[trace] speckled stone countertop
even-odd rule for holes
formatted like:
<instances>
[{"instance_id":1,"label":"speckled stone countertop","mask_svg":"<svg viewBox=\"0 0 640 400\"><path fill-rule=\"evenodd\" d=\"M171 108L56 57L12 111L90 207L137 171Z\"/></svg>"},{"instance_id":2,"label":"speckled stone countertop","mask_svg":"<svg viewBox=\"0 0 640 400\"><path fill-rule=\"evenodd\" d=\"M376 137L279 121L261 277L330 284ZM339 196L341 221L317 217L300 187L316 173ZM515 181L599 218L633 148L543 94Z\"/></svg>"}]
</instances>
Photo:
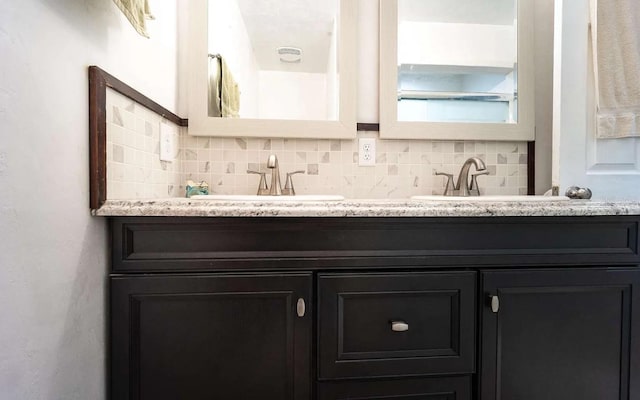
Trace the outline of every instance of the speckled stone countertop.
<instances>
[{"instance_id":1,"label":"speckled stone countertop","mask_svg":"<svg viewBox=\"0 0 640 400\"><path fill-rule=\"evenodd\" d=\"M237 201L195 200L183 198L170 198L147 200L108 200L100 209L93 211L93 215L100 216L174 216L197 217L385 217L480 217L503 216L587 216L618 215L640 215L640 201L604 201L574 200L562 202L480 202L471 200L467 202L423 201L405 199L387 200L347 199L342 201L310 202Z\"/></svg>"}]
</instances>

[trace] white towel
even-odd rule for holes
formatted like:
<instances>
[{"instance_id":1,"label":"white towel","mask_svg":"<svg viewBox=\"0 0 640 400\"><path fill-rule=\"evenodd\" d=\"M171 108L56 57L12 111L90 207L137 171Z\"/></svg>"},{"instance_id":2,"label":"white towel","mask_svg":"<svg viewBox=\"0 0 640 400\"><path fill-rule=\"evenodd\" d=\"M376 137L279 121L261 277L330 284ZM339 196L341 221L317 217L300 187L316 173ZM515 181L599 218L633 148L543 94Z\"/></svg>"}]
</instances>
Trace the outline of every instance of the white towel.
<instances>
[{"instance_id":1,"label":"white towel","mask_svg":"<svg viewBox=\"0 0 640 400\"><path fill-rule=\"evenodd\" d=\"M143 36L149 38L149 34L146 30L146 19L154 19L154 18L150 11L149 7L148 0L113 0L114 2L127 18L137 32Z\"/></svg>"},{"instance_id":2,"label":"white towel","mask_svg":"<svg viewBox=\"0 0 640 400\"><path fill-rule=\"evenodd\" d=\"M597 117L597 138L608 138L640 137L640 6L637 0L591 0L591 27L596 85Z\"/></svg>"}]
</instances>

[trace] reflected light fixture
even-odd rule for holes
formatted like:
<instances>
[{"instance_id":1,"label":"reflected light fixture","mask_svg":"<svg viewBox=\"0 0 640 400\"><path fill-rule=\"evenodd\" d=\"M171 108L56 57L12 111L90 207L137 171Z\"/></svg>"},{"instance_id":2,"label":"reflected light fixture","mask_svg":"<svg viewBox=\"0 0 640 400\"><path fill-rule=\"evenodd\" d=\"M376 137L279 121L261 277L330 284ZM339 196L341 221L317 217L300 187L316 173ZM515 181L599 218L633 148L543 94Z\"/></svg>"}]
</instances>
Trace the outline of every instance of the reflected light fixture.
<instances>
[{"instance_id":1,"label":"reflected light fixture","mask_svg":"<svg viewBox=\"0 0 640 400\"><path fill-rule=\"evenodd\" d=\"M302 49L296 47L288 46L284 46L279 48L278 46L277 51L280 61L284 63L301 63Z\"/></svg>"}]
</instances>

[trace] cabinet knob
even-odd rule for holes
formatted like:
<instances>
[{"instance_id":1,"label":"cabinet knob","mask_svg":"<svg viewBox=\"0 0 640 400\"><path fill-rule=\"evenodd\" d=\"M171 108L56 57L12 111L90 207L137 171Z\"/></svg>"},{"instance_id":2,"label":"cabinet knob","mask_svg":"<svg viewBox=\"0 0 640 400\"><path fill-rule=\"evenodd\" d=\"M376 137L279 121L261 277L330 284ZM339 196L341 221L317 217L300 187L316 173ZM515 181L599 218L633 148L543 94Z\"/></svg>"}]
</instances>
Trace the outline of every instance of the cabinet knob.
<instances>
[{"instance_id":1,"label":"cabinet knob","mask_svg":"<svg viewBox=\"0 0 640 400\"><path fill-rule=\"evenodd\" d=\"M299 298L297 302L296 308L297 314L299 317L303 317L305 315L306 307L305 302L303 298Z\"/></svg>"},{"instance_id":2,"label":"cabinet knob","mask_svg":"<svg viewBox=\"0 0 640 400\"><path fill-rule=\"evenodd\" d=\"M496 295L491 295L489 296L491 309L493 313L497 313L499 310L500 304L499 297Z\"/></svg>"},{"instance_id":3,"label":"cabinet knob","mask_svg":"<svg viewBox=\"0 0 640 400\"><path fill-rule=\"evenodd\" d=\"M408 331L409 327L409 326L406 322L402 321L391 321L391 327L392 331L397 332L401 332Z\"/></svg>"}]
</instances>

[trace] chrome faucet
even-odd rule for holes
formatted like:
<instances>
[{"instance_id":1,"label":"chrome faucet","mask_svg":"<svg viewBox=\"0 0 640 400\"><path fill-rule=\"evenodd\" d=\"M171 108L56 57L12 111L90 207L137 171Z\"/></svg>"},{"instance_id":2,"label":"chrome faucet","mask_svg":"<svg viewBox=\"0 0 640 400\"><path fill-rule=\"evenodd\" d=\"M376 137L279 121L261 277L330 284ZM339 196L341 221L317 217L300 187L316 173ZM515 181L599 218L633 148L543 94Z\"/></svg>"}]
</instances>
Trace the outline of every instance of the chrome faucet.
<instances>
[{"instance_id":1,"label":"chrome faucet","mask_svg":"<svg viewBox=\"0 0 640 400\"><path fill-rule=\"evenodd\" d=\"M293 184L292 175L306 172L301 170L290 172L286 174L286 183L283 189L281 185L278 159L275 154L271 154L268 158L267 163L267 168L272 170L271 175L271 186L269 188L266 182L265 172L247 170L247 173L260 175L260 180L257 192L257 195L264 195L277 196L284 195L291 196L295 195L295 190Z\"/></svg>"},{"instance_id":2,"label":"chrome faucet","mask_svg":"<svg viewBox=\"0 0 640 400\"><path fill-rule=\"evenodd\" d=\"M469 172L471 165L475 166L476 171L485 171L486 167L485 163L478 157L471 157L465 161L460 171L457 182L454 188L453 194L459 196L475 196L479 195L479 190L477 186L476 178L474 175L473 179L474 187L472 189L469 181ZM473 189L473 191L469 190Z\"/></svg>"},{"instance_id":3,"label":"chrome faucet","mask_svg":"<svg viewBox=\"0 0 640 400\"><path fill-rule=\"evenodd\" d=\"M488 170L487 172L485 163L479 157L473 157L466 160L461 169L456 184L453 183L453 175L451 174L435 171L435 175L442 175L447 177L447 182L443 196L479 196L480 193L477 181L477 176L490 174ZM469 173L471 165L475 165L476 171L479 173L472 174L471 182L469 182Z\"/></svg>"},{"instance_id":4,"label":"chrome faucet","mask_svg":"<svg viewBox=\"0 0 640 400\"><path fill-rule=\"evenodd\" d=\"M276 196L282 195L282 189L280 179L280 174L278 160L276 154L271 154L268 159L267 164L267 168L272 169L271 176L271 184L270 188L269 195Z\"/></svg>"}]
</instances>

